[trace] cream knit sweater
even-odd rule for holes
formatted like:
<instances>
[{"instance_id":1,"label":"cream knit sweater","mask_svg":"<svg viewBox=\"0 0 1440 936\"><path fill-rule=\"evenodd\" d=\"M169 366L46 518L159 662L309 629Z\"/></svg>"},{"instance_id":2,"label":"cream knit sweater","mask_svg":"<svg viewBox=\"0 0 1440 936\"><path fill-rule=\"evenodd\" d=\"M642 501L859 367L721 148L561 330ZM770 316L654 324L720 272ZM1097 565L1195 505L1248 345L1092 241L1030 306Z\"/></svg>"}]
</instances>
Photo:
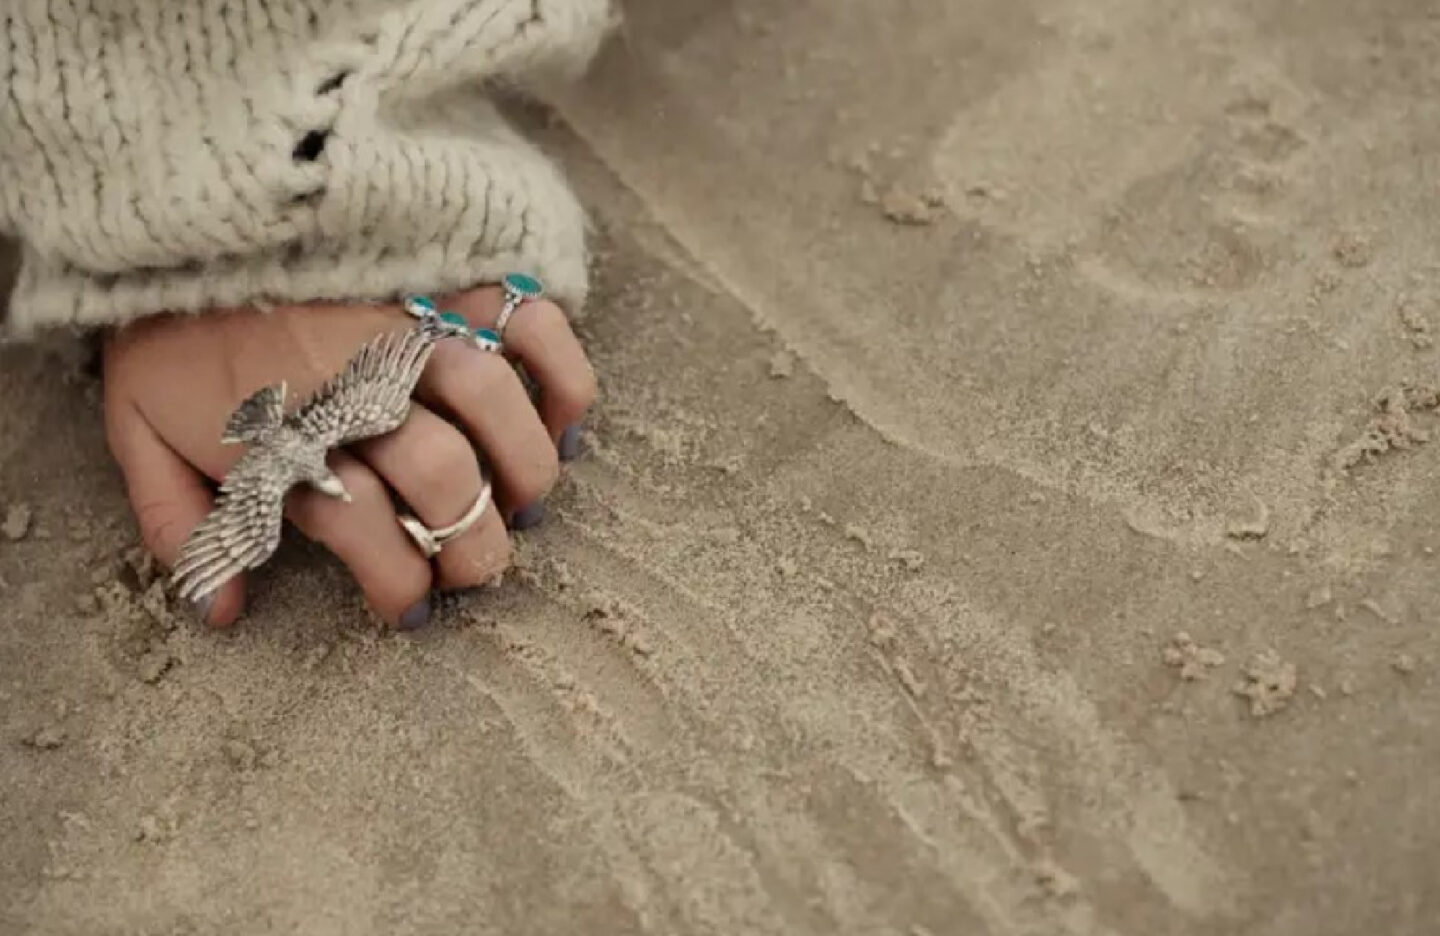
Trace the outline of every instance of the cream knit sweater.
<instances>
[{"instance_id":1,"label":"cream knit sweater","mask_svg":"<svg viewBox=\"0 0 1440 936\"><path fill-rule=\"evenodd\" d=\"M23 258L4 330L8 337L30 337L49 327L117 324L149 313L320 299L387 300L407 291L439 292L493 280L511 269L538 274L559 301L578 305L587 290L583 214L556 169L506 125L482 91L483 82L523 84L545 72L573 73L590 59L616 15L610 0L0 0L0 232L19 239Z\"/></svg>"}]
</instances>

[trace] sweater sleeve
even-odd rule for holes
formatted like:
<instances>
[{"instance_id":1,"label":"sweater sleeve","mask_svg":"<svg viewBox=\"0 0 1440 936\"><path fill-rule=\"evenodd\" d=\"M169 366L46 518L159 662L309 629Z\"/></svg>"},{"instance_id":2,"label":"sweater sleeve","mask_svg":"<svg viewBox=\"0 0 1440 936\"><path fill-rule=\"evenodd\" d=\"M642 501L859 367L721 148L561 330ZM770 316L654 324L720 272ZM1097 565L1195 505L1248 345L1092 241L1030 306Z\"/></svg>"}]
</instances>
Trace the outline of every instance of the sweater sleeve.
<instances>
[{"instance_id":1,"label":"sweater sleeve","mask_svg":"<svg viewBox=\"0 0 1440 936\"><path fill-rule=\"evenodd\" d=\"M439 292L467 288L517 270L539 275L558 302L578 306L588 290L584 214L555 164L509 126L485 95L480 78L512 78L589 61L611 22L610 0L183 0L67 3L0 1L0 71L10 82L0 93L0 231L20 240L20 268L0 337L25 339L46 328L111 326L153 313L323 300L387 302L408 291Z\"/></svg>"},{"instance_id":2,"label":"sweater sleeve","mask_svg":"<svg viewBox=\"0 0 1440 936\"><path fill-rule=\"evenodd\" d=\"M380 27L374 33L375 56L397 93L410 97L427 94L459 83L481 79L523 80L546 73L572 77L593 55L601 38L618 22L619 13L611 0L401 0L401 7L380 20Z\"/></svg>"}]
</instances>

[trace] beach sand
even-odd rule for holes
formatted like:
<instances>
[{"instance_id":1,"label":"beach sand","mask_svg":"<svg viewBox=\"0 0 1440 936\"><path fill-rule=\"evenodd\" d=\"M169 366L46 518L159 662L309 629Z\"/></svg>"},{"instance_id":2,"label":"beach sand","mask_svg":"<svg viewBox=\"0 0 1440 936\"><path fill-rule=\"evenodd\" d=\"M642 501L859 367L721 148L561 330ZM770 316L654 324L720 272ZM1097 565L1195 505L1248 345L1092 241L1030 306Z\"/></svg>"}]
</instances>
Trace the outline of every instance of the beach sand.
<instances>
[{"instance_id":1,"label":"beach sand","mask_svg":"<svg viewBox=\"0 0 1440 936\"><path fill-rule=\"evenodd\" d=\"M519 565L499 588L447 600L429 632L401 637L376 628L340 566L297 538L253 583L251 612L233 632L207 632L171 615L135 542L119 477L106 457L93 380L30 350L0 355L0 933L725 934L1392 936L1434 933L1440 914L1440 808L1428 792L1440 768L1440 447L1429 443L1439 402L1440 14L1427 0L972 0L968 1L646 0L585 83L519 115L570 173L595 218L596 291L580 323L604 393L542 528L520 536Z\"/></svg>"}]
</instances>

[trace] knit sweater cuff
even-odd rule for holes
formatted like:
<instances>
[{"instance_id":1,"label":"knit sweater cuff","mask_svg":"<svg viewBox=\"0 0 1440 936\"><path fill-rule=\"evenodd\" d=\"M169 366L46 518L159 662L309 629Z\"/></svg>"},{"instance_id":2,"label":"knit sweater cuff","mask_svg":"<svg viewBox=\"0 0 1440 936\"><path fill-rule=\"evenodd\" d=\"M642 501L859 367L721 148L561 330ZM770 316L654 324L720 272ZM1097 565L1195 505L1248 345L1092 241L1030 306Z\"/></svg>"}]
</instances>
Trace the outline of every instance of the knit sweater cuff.
<instances>
[{"instance_id":1,"label":"knit sweater cuff","mask_svg":"<svg viewBox=\"0 0 1440 936\"><path fill-rule=\"evenodd\" d=\"M0 15L0 65L10 61L11 94L0 97L0 228L12 227L23 245L21 268L0 337L29 338L44 328L109 326L154 313L317 301L390 301L409 291L443 292L490 282L513 270L536 274L560 303L577 307L586 295L585 218L558 169L507 125L476 84L482 79L516 79L588 62L614 18L611 0L353 0L349 4L272 0L261 17L251 5L219 0L187 0L185 17L167 0L131 0L120 7L89 5L77 24L31 12Z\"/></svg>"},{"instance_id":2,"label":"knit sweater cuff","mask_svg":"<svg viewBox=\"0 0 1440 936\"><path fill-rule=\"evenodd\" d=\"M383 66L394 95L410 98L426 95L474 79L523 79L549 74L572 78L594 56L601 38L619 22L618 9L608 0L533 0L521 3L502 0L405 0L418 14L404 18L405 28L382 29L373 34L374 56Z\"/></svg>"}]
</instances>

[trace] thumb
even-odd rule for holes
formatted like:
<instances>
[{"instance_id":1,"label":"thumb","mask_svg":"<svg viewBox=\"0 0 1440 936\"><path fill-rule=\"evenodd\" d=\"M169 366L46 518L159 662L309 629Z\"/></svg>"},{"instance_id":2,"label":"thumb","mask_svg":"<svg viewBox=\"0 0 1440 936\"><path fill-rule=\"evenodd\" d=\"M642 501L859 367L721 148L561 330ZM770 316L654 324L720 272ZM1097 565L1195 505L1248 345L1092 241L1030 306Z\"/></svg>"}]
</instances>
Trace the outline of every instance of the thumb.
<instances>
[{"instance_id":1,"label":"thumb","mask_svg":"<svg viewBox=\"0 0 1440 936\"><path fill-rule=\"evenodd\" d=\"M165 443L139 411L127 401L112 403L107 400L106 413L107 432L110 448L125 478L129 500L145 545L166 568L174 568L184 542L214 506L213 497L205 477ZM202 621L217 626L228 626L236 620L244 607L244 577L236 576L217 590L193 603L194 611Z\"/></svg>"}]
</instances>

